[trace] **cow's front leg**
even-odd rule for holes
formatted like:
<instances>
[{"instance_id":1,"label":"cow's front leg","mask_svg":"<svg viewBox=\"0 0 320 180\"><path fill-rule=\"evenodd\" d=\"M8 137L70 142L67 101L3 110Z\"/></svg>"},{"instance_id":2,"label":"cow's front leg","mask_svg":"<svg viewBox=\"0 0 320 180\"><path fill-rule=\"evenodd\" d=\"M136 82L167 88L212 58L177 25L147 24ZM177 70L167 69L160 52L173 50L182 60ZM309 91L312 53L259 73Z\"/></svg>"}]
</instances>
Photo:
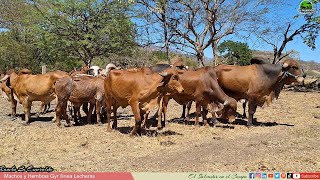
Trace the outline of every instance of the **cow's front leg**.
<instances>
[{"instance_id":1,"label":"cow's front leg","mask_svg":"<svg viewBox=\"0 0 320 180\"><path fill-rule=\"evenodd\" d=\"M198 102L196 102L196 115L195 122L195 126L199 126L199 117L201 109L201 104Z\"/></svg>"},{"instance_id":2,"label":"cow's front leg","mask_svg":"<svg viewBox=\"0 0 320 180\"><path fill-rule=\"evenodd\" d=\"M100 112L101 108L101 101L96 100L96 109L97 123L99 125L103 124L101 123L100 114L101 110Z\"/></svg>"},{"instance_id":3,"label":"cow's front leg","mask_svg":"<svg viewBox=\"0 0 320 180\"><path fill-rule=\"evenodd\" d=\"M16 115L16 114L17 100L15 100L14 97L11 101L12 114L11 115L14 119Z\"/></svg>"},{"instance_id":4,"label":"cow's front leg","mask_svg":"<svg viewBox=\"0 0 320 180\"><path fill-rule=\"evenodd\" d=\"M106 98L106 104L107 114L106 112L107 116L107 131L110 132L112 131L110 124L111 114L111 110L112 102L110 97L108 98Z\"/></svg>"},{"instance_id":5,"label":"cow's front leg","mask_svg":"<svg viewBox=\"0 0 320 180\"><path fill-rule=\"evenodd\" d=\"M132 109L132 111L134 115L135 120L135 124L132 131L131 132L131 136L134 136L138 134L136 133L141 133L141 119L139 106L138 102L134 102L130 103L130 105Z\"/></svg>"},{"instance_id":6,"label":"cow's front leg","mask_svg":"<svg viewBox=\"0 0 320 180\"><path fill-rule=\"evenodd\" d=\"M206 105L205 107L202 107L202 115L204 126L208 126L207 116L208 112Z\"/></svg>"},{"instance_id":7,"label":"cow's front leg","mask_svg":"<svg viewBox=\"0 0 320 180\"><path fill-rule=\"evenodd\" d=\"M254 119L254 114L256 111L257 106L255 102L256 101L249 101L248 106L249 106L248 110L249 116L247 124L247 126L253 126L251 125L255 124Z\"/></svg>"},{"instance_id":8,"label":"cow's front leg","mask_svg":"<svg viewBox=\"0 0 320 180\"><path fill-rule=\"evenodd\" d=\"M89 110L87 116L87 123L90 124L92 123L91 119L92 115L92 112L95 105L95 103L90 103Z\"/></svg>"}]
</instances>

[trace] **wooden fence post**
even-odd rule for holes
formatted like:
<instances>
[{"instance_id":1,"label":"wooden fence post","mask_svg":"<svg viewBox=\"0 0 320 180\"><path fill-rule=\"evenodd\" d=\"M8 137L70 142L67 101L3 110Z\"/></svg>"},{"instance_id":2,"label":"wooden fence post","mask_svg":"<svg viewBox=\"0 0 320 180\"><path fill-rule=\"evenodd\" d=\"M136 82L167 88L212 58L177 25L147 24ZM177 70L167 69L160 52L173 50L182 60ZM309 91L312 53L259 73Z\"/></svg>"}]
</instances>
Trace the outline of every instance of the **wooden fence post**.
<instances>
[{"instance_id":1,"label":"wooden fence post","mask_svg":"<svg viewBox=\"0 0 320 180\"><path fill-rule=\"evenodd\" d=\"M42 74L45 74L46 72L46 65L43 65L41 66L42 70Z\"/></svg>"}]
</instances>

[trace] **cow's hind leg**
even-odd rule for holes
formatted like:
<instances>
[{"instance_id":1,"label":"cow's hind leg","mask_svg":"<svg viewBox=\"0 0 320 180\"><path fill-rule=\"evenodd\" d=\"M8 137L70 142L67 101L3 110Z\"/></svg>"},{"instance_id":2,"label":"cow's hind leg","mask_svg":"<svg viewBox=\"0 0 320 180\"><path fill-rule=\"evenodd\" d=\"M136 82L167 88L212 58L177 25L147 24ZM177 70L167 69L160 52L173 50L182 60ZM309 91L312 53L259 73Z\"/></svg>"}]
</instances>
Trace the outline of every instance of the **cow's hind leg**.
<instances>
[{"instance_id":1,"label":"cow's hind leg","mask_svg":"<svg viewBox=\"0 0 320 180\"><path fill-rule=\"evenodd\" d=\"M25 123L24 121L23 125L27 125L30 124L30 113L32 102L33 101L28 101L26 98L23 102L23 107L25 115Z\"/></svg>"},{"instance_id":2,"label":"cow's hind leg","mask_svg":"<svg viewBox=\"0 0 320 180\"><path fill-rule=\"evenodd\" d=\"M113 129L117 129L117 111L118 107L115 105L117 104L114 105L112 111L113 109L113 123L112 127Z\"/></svg>"},{"instance_id":3,"label":"cow's hind leg","mask_svg":"<svg viewBox=\"0 0 320 180\"><path fill-rule=\"evenodd\" d=\"M195 126L199 126L199 117L201 109L201 104L198 102L196 102L196 115L195 122Z\"/></svg>"}]
</instances>

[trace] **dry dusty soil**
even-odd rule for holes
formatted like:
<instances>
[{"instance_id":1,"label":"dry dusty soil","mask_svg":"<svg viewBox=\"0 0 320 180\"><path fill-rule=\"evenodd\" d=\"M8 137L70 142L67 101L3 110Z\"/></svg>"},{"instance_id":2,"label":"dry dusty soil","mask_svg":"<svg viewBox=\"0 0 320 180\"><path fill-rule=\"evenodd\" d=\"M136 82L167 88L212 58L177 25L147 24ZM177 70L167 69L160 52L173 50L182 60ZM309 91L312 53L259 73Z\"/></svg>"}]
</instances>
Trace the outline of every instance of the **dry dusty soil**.
<instances>
[{"instance_id":1,"label":"dry dusty soil","mask_svg":"<svg viewBox=\"0 0 320 180\"><path fill-rule=\"evenodd\" d=\"M311 93L283 91L278 100L268 107L258 109L255 117L260 125L248 129L245 125L246 121L238 118L233 125L221 120L215 126L205 127L196 127L192 126L193 119L186 125L177 120L181 113L181 107L171 100L168 110L168 122L164 130L158 132L154 126L140 137L129 137L129 132L134 122L130 108L119 110L119 118L118 129L111 132L106 132L106 126L88 125L58 128L55 124L51 122L54 116L54 111L34 119L30 126L23 126L21 117L14 120L8 116L10 112L10 103L4 98L0 98L0 165L10 166L15 165L51 166L58 171L128 171L139 172L143 171L164 172L188 172L192 171L201 172L239 171L243 172L254 171L279 171L283 172L296 171L320 171L320 93ZM18 105L18 113L22 116L21 105ZM37 103L35 103L32 112L36 111ZM242 113L240 103L238 111ZM55 108L53 104L51 110Z\"/></svg>"}]
</instances>

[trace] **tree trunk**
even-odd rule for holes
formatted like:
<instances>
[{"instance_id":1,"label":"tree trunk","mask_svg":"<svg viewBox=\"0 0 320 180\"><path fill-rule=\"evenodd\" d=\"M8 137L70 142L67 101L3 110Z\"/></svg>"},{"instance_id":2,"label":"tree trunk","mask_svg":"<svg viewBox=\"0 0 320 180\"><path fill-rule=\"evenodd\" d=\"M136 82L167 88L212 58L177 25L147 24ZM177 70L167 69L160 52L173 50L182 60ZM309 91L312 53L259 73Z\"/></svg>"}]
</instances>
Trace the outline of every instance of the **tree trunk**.
<instances>
[{"instance_id":1,"label":"tree trunk","mask_svg":"<svg viewBox=\"0 0 320 180\"><path fill-rule=\"evenodd\" d=\"M164 6L163 8L163 13L161 14L163 21L163 30L164 36L166 55L166 59L169 65L170 64L171 64L169 56L169 46L168 31L167 26L166 15L166 11Z\"/></svg>"},{"instance_id":2,"label":"tree trunk","mask_svg":"<svg viewBox=\"0 0 320 180\"><path fill-rule=\"evenodd\" d=\"M204 67L205 66L204 63L204 59L203 61L204 55L204 54L203 50L198 50L197 54L196 57L197 55L198 66L200 67Z\"/></svg>"},{"instance_id":3,"label":"tree trunk","mask_svg":"<svg viewBox=\"0 0 320 180\"><path fill-rule=\"evenodd\" d=\"M212 44L212 48L213 56L214 66L217 66L222 63L220 61L219 63L218 54L218 44L220 39L215 39L217 40L213 40Z\"/></svg>"}]
</instances>

